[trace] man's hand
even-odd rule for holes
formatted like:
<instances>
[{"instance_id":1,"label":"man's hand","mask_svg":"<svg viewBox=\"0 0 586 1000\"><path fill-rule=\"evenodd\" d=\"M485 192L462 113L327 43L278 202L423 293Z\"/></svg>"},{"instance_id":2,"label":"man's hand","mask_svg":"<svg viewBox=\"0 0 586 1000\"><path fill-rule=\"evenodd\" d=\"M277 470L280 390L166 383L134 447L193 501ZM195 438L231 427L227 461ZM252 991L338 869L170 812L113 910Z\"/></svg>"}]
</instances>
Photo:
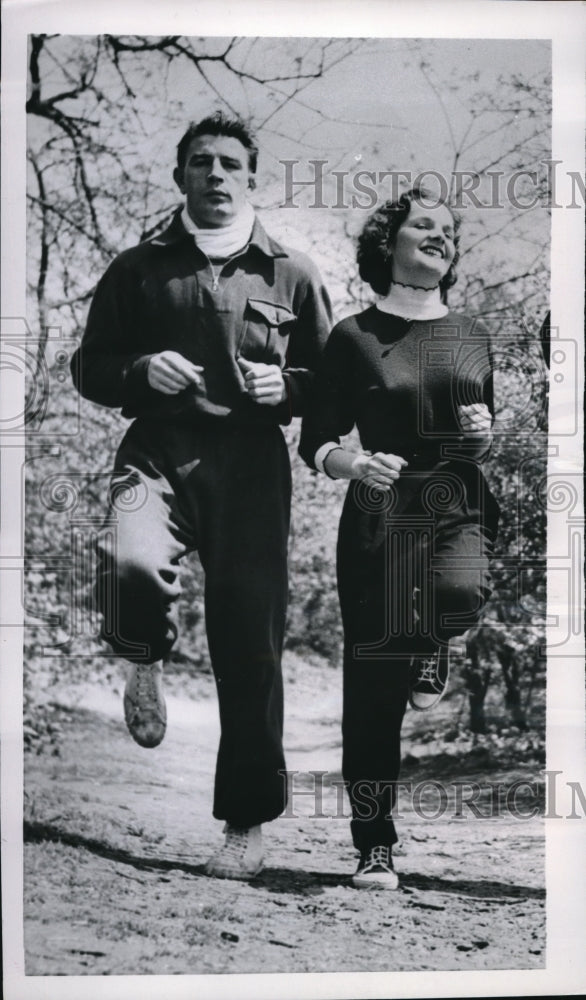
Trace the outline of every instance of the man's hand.
<instances>
[{"instance_id":1,"label":"man's hand","mask_svg":"<svg viewBox=\"0 0 586 1000\"><path fill-rule=\"evenodd\" d=\"M403 469L408 463L404 458L393 454L378 452L372 455L364 454L357 456L353 463L354 477L359 478L369 485L384 489L388 489L399 477Z\"/></svg>"},{"instance_id":2,"label":"man's hand","mask_svg":"<svg viewBox=\"0 0 586 1000\"><path fill-rule=\"evenodd\" d=\"M148 364L147 375L149 386L163 393L171 395L179 392L192 383L201 388L202 384L201 374L204 368L194 364L178 352L172 351L164 351L153 356Z\"/></svg>"},{"instance_id":3,"label":"man's hand","mask_svg":"<svg viewBox=\"0 0 586 1000\"><path fill-rule=\"evenodd\" d=\"M458 417L463 434L467 437L482 438L490 439L492 435L492 420L490 412L485 403L473 403L468 405L460 405L458 408Z\"/></svg>"},{"instance_id":4,"label":"man's hand","mask_svg":"<svg viewBox=\"0 0 586 1000\"><path fill-rule=\"evenodd\" d=\"M248 361L240 356L237 361L244 376L245 388L247 392L257 403L274 406L284 401L287 397L287 386L281 370L278 365L268 365L264 363Z\"/></svg>"}]
</instances>

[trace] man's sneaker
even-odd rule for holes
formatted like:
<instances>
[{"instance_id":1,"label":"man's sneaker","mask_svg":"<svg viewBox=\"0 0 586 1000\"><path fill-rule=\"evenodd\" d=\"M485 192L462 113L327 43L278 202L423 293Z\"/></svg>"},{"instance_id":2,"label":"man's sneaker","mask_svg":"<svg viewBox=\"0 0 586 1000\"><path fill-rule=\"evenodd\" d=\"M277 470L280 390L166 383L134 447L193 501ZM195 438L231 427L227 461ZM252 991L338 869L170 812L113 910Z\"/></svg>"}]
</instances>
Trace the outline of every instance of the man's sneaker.
<instances>
[{"instance_id":1,"label":"man's sneaker","mask_svg":"<svg viewBox=\"0 0 586 1000\"><path fill-rule=\"evenodd\" d=\"M151 664L133 664L124 690L124 710L126 725L133 739L141 746L147 748L154 748L162 742L166 729L166 708L162 684L163 668L161 662Z\"/></svg>"},{"instance_id":2,"label":"man's sneaker","mask_svg":"<svg viewBox=\"0 0 586 1000\"><path fill-rule=\"evenodd\" d=\"M446 692L449 675L449 656L447 647L441 647L427 657L412 657L409 672L409 703L414 710L425 711L435 706L441 699Z\"/></svg>"},{"instance_id":3,"label":"man's sneaker","mask_svg":"<svg viewBox=\"0 0 586 1000\"><path fill-rule=\"evenodd\" d=\"M226 824L224 828L225 836L225 844L210 858L205 867L205 874L220 878L248 880L253 878L262 870L263 864L262 833L260 825L247 828L239 828Z\"/></svg>"},{"instance_id":4,"label":"man's sneaker","mask_svg":"<svg viewBox=\"0 0 586 1000\"><path fill-rule=\"evenodd\" d=\"M352 877L352 884L358 888L378 888L390 890L396 890L399 885L399 879L393 867L391 852L391 847L380 845L372 848L362 854L356 873Z\"/></svg>"}]
</instances>

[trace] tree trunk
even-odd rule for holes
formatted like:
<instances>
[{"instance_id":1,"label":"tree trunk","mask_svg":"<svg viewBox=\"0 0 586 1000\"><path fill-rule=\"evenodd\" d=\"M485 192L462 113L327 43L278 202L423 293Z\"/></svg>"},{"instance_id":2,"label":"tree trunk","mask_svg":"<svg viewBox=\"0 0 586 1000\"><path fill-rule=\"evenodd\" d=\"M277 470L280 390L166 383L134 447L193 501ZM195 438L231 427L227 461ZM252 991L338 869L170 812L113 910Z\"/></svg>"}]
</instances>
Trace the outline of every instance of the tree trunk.
<instances>
[{"instance_id":1,"label":"tree trunk","mask_svg":"<svg viewBox=\"0 0 586 1000\"><path fill-rule=\"evenodd\" d=\"M486 732L486 723L484 705L491 677L491 662L482 654L483 650L479 649L479 631L468 636L467 641L467 662L463 673L468 693L470 716L470 731L479 734Z\"/></svg>"},{"instance_id":2,"label":"tree trunk","mask_svg":"<svg viewBox=\"0 0 586 1000\"><path fill-rule=\"evenodd\" d=\"M526 719L521 700L519 669L518 660L513 649L507 645L503 645L500 654L500 658L505 686L505 704L511 716L513 722L519 729L526 730Z\"/></svg>"}]
</instances>

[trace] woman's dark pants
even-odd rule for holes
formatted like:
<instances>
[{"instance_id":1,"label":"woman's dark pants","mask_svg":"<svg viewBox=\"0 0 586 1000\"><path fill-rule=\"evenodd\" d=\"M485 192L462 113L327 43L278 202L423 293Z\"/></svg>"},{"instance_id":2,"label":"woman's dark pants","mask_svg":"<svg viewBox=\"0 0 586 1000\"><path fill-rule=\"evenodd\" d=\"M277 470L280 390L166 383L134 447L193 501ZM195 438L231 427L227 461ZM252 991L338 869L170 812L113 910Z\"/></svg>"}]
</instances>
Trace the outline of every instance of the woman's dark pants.
<instances>
[{"instance_id":1,"label":"woman's dark pants","mask_svg":"<svg viewBox=\"0 0 586 1000\"><path fill-rule=\"evenodd\" d=\"M205 607L207 636L219 699L221 734L215 779L214 816L244 828L277 818L285 806L283 771L283 694L281 661L287 598L287 543L289 527L291 483L289 456L279 427L230 427L223 422L203 426L135 421L117 453L110 512L102 530L99 545L98 604L104 618L102 634L117 654L135 662L152 663L167 656L177 636L176 603L180 593L179 561L188 551L197 549L205 572Z\"/></svg>"},{"instance_id":2,"label":"woman's dark pants","mask_svg":"<svg viewBox=\"0 0 586 1000\"><path fill-rule=\"evenodd\" d=\"M361 853L377 845L391 845L398 840L391 814L396 798L396 783L399 776L401 727L407 704L410 656L428 654L474 625L490 591L488 561L491 545L487 532L466 511L434 516L412 507L385 525L383 513L365 509L354 483L350 486L341 520L338 544L338 585L344 629L343 776L347 783L352 812L351 828L354 844Z\"/></svg>"}]
</instances>

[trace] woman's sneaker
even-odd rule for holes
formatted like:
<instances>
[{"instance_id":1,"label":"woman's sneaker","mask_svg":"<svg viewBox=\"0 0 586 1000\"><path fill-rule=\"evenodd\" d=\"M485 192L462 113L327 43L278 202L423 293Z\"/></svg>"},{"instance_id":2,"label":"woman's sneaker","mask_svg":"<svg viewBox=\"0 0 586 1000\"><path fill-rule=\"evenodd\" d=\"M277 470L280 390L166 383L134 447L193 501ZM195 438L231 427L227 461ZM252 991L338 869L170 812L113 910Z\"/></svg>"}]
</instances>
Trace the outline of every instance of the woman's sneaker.
<instances>
[{"instance_id":1,"label":"woman's sneaker","mask_svg":"<svg viewBox=\"0 0 586 1000\"><path fill-rule=\"evenodd\" d=\"M409 703L414 710L424 711L434 707L441 699L446 692L449 675L449 656L447 647L441 647L428 656L411 658L409 673Z\"/></svg>"},{"instance_id":2,"label":"woman's sneaker","mask_svg":"<svg viewBox=\"0 0 586 1000\"><path fill-rule=\"evenodd\" d=\"M393 867L391 852L391 848L383 845L378 845L364 852L361 856L357 871L352 877L352 884L358 888L380 888L390 890L396 890L399 886L399 879Z\"/></svg>"},{"instance_id":3,"label":"woman's sneaker","mask_svg":"<svg viewBox=\"0 0 586 1000\"><path fill-rule=\"evenodd\" d=\"M167 716L162 684L163 670L161 662L150 664L133 664L124 690L124 714L127 727L133 739L143 748L154 748L161 743L165 735Z\"/></svg>"}]
</instances>

